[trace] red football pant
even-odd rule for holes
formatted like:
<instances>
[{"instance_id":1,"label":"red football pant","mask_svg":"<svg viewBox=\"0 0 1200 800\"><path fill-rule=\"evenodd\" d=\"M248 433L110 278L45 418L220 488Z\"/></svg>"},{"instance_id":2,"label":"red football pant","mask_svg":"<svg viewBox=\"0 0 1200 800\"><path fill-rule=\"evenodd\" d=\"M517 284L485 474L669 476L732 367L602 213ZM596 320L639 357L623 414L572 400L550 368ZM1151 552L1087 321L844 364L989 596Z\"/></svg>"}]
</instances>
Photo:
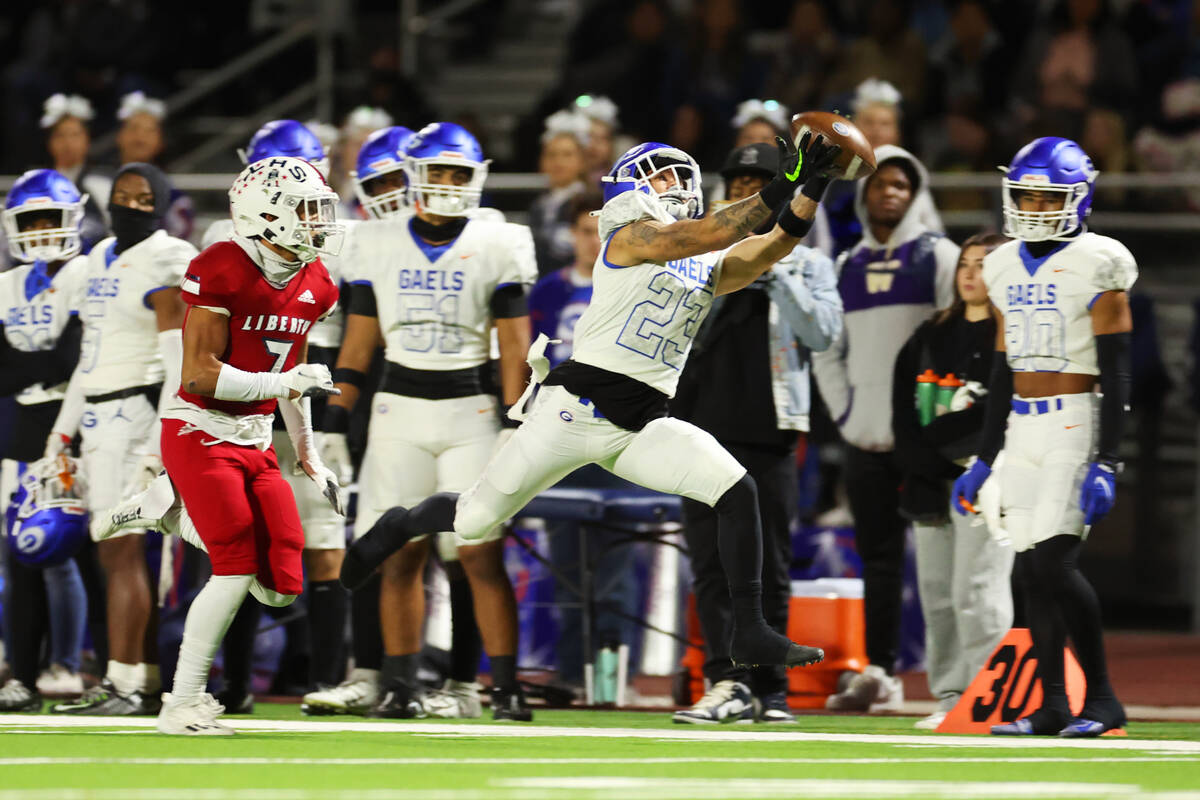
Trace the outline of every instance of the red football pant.
<instances>
[{"instance_id":1,"label":"red football pant","mask_svg":"<svg viewBox=\"0 0 1200 800\"><path fill-rule=\"evenodd\" d=\"M213 575L256 575L264 587L283 594L298 595L303 591L302 551L305 539L293 492L281 475L274 449L262 450L221 441L211 444L215 437L197 429L181 433L186 424L177 420L163 419L161 447L163 463L210 555Z\"/></svg>"}]
</instances>

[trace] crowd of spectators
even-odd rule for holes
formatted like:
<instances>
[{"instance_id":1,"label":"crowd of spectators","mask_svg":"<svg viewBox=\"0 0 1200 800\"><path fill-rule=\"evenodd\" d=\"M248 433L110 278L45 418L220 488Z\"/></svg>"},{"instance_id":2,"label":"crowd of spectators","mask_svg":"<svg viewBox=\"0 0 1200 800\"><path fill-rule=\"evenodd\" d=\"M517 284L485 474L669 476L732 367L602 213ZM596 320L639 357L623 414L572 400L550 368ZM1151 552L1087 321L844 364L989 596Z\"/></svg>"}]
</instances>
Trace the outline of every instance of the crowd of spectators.
<instances>
[{"instance_id":1,"label":"crowd of spectators","mask_svg":"<svg viewBox=\"0 0 1200 800\"><path fill-rule=\"evenodd\" d=\"M990 171L1032 137L1051 134L1078 139L1103 171L1194 169L1200 112L1200 5L1182 0L876 0L872 2L797 0L790 4L733 0L623 0L590 4L580 16L570 40L563 78L544 107L561 105L583 91L610 96L621 109L621 127L635 139L667 141L690 150L705 168L714 170L735 138L734 119L738 104L748 98L772 99L792 110L852 110L856 87L874 77L898 89L902 142L935 171Z\"/></svg>"}]
</instances>

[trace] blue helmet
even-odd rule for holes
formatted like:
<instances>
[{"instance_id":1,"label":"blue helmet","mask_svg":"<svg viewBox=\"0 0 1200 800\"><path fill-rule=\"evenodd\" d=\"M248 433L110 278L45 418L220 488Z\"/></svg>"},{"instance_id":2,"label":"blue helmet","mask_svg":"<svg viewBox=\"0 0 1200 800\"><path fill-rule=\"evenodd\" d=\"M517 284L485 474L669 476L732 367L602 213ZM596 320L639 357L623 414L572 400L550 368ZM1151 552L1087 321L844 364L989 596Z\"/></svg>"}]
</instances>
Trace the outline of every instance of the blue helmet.
<instances>
[{"instance_id":1,"label":"blue helmet","mask_svg":"<svg viewBox=\"0 0 1200 800\"><path fill-rule=\"evenodd\" d=\"M478 207L490 162L485 160L479 143L469 131L455 123L439 122L424 126L408 143L404 167L409 189L409 198L416 208L442 216L465 216ZM471 174L464 184L430 183L429 168L433 166L465 168Z\"/></svg>"},{"instance_id":2,"label":"blue helmet","mask_svg":"<svg viewBox=\"0 0 1200 800\"><path fill-rule=\"evenodd\" d=\"M43 459L25 467L20 479L20 485L6 516L7 539L10 553L24 565L36 567L56 566L68 560L89 538L88 514L83 502L84 490L75 459L63 455L55 458Z\"/></svg>"},{"instance_id":3,"label":"blue helmet","mask_svg":"<svg viewBox=\"0 0 1200 800\"><path fill-rule=\"evenodd\" d=\"M22 263L38 261L53 262L67 259L78 254L81 248L80 228L87 199L68 178L50 168L26 171L16 180L7 196L3 213L3 224L11 255ZM21 230L33 221L42 218L49 218L52 227Z\"/></svg>"},{"instance_id":4,"label":"blue helmet","mask_svg":"<svg viewBox=\"0 0 1200 800\"><path fill-rule=\"evenodd\" d=\"M403 170L407 146L414 136L414 132L404 126L393 126L374 131L368 136L359 151L356 162L356 168L350 172L356 194L362 206L370 216L380 219L396 215L407 209L406 193L407 186L389 190L373 196L368 187L374 180L388 174Z\"/></svg>"},{"instance_id":5,"label":"blue helmet","mask_svg":"<svg viewBox=\"0 0 1200 800\"><path fill-rule=\"evenodd\" d=\"M1069 239L1081 230L1091 209L1095 180L1099 173L1094 167L1091 159L1075 141L1059 137L1043 137L1034 140L1020 150L1007 168L1000 167L1006 174L1002 181L1002 193L1005 235L1027 241L1060 240ZM1021 211L1019 205L1019 192L1035 191L1052 198L1059 194L1063 199L1060 208L1046 211Z\"/></svg>"},{"instance_id":6,"label":"blue helmet","mask_svg":"<svg viewBox=\"0 0 1200 800\"><path fill-rule=\"evenodd\" d=\"M636 146L625 152L602 179L605 204L624 192L636 191L641 192L661 202L668 214L676 219L697 218L703 213L703 200L700 169L696 161L684 151L662 143L648 142ZM649 178L667 170L671 171L676 183L666 191L658 193L651 186Z\"/></svg>"},{"instance_id":7,"label":"blue helmet","mask_svg":"<svg viewBox=\"0 0 1200 800\"><path fill-rule=\"evenodd\" d=\"M308 127L294 120L284 119L267 122L253 135L246 149L239 149L238 154L244 164L251 164L266 158L282 156L300 158L311 163L324 175L329 175L329 162L323 146L318 138Z\"/></svg>"}]
</instances>

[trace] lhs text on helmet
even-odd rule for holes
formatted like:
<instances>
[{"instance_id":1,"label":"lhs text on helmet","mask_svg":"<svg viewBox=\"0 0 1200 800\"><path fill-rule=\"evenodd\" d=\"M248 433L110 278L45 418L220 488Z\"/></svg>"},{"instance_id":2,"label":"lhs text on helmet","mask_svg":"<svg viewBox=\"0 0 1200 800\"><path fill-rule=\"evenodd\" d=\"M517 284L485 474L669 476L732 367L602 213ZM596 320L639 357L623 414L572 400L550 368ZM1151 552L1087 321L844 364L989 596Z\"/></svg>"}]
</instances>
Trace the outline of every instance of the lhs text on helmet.
<instances>
[{"instance_id":1,"label":"lhs text on helmet","mask_svg":"<svg viewBox=\"0 0 1200 800\"><path fill-rule=\"evenodd\" d=\"M247 238L258 238L292 252L304 263L312 262L321 254L335 255L339 252L344 236L344 226L336 222L337 195L329 188L320 172L311 164L299 158L280 157L261 160L251 164L238 176L229 192L232 215L236 233Z\"/></svg>"}]
</instances>

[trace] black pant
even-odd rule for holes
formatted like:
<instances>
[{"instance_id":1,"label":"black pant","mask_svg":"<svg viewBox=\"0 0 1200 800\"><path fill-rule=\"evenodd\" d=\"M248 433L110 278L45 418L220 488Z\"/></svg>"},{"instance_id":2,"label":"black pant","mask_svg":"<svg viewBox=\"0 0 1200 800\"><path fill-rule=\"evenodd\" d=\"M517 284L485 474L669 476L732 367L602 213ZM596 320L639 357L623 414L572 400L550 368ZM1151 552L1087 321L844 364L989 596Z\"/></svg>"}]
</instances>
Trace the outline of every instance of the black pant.
<instances>
[{"instance_id":1,"label":"black pant","mask_svg":"<svg viewBox=\"0 0 1200 800\"><path fill-rule=\"evenodd\" d=\"M854 520L856 547L863 564L864 604L866 650L869 662L892 674L897 655L901 620L902 586L906 523L899 513L899 492L902 476L894 462L892 453L866 451L847 445L845 476L848 500Z\"/></svg>"},{"instance_id":2,"label":"black pant","mask_svg":"<svg viewBox=\"0 0 1200 800\"><path fill-rule=\"evenodd\" d=\"M787 690L786 670L782 667L757 667L749 674L733 667L729 656L732 627L732 614L728 583L719 557L717 534L717 515L712 507L685 498L682 502L685 540L689 549L698 614L706 645L705 677L712 683L727 679L752 682L752 688L759 696ZM790 596L789 568L792 558L790 525L798 504L795 452L722 443L747 470L756 483L763 530L763 612L768 625L786 636Z\"/></svg>"}]
</instances>

